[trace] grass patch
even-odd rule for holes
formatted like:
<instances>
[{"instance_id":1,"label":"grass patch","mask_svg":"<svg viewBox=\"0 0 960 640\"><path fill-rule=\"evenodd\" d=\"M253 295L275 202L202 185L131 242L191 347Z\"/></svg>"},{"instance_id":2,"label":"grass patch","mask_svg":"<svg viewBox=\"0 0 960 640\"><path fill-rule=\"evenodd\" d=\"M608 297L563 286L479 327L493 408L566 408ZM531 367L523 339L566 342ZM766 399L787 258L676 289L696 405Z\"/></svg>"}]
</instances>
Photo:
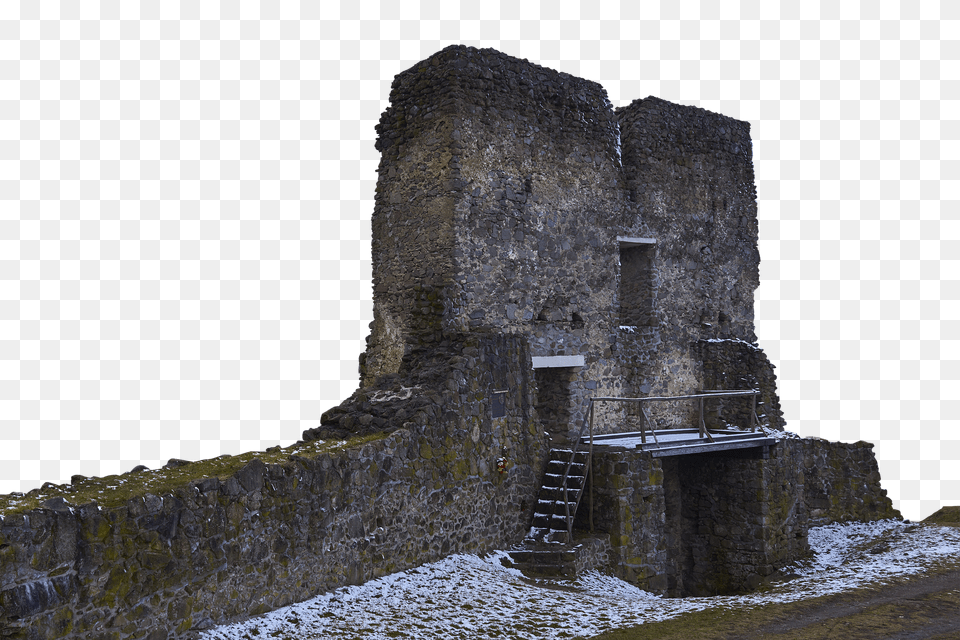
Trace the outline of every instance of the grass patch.
<instances>
[{"instance_id":1,"label":"grass patch","mask_svg":"<svg viewBox=\"0 0 960 640\"><path fill-rule=\"evenodd\" d=\"M943 525L960 526L960 506L944 506L936 512L922 521L925 523L931 523Z\"/></svg>"},{"instance_id":2,"label":"grass patch","mask_svg":"<svg viewBox=\"0 0 960 640\"><path fill-rule=\"evenodd\" d=\"M69 506L78 507L95 502L103 508L112 508L124 505L129 499L147 494L168 495L193 481L209 478L228 479L252 460L259 460L268 465L289 462L292 457L314 459L325 454L359 447L384 438L387 434L379 433L371 435L360 436L344 441L312 441L281 448L275 447L267 451L249 452L233 456L225 455L210 459L192 462L179 467L151 470L99 477L88 477L74 484L57 485L48 483L25 494L15 493L0 495L0 517L19 514L38 508L46 501L60 496Z\"/></svg>"}]
</instances>

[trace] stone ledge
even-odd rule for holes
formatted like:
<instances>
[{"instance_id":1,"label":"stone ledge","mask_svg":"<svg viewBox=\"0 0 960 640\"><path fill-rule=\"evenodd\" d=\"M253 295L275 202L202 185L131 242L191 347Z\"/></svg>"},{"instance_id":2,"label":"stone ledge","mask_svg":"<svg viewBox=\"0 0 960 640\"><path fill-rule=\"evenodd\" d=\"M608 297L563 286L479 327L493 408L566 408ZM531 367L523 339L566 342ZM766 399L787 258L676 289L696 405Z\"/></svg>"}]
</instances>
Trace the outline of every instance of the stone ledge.
<instances>
[{"instance_id":1,"label":"stone ledge","mask_svg":"<svg viewBox=\"0 0 960 640\"><path fill-rule=\"evenodd\" d=\"M576 356L536 356L532 357L532 369L551 368L583 367L585 363L584 356L578 355Z\"/></svg>"},{"instance_id":2,"label":"stone ledge","mask_svg":"<svg viewBox=\"0 0 960 640\"><path fill-rule=\"evenodd\" d=\"M648 246L656 244L657 240L653 238L627 237L617 236L617 240L621 248L626 248L638 246Z\"/></svg>"}]
</instances>

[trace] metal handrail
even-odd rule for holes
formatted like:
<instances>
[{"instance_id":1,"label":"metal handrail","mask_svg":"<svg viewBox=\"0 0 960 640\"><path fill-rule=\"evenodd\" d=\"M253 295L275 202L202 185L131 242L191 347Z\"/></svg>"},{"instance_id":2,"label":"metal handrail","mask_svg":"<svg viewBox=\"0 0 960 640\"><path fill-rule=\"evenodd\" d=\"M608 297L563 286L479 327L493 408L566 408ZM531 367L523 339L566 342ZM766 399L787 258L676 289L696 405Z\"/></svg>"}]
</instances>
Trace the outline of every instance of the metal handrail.
<instances>
[{"instance_id":1,"label":"metal handrail","mask_svg":"<svg viewBox=\"0 0 960 640\"><path fill-rule=\"evenodd\" d=\"M719 390L706 390L700 393L674 396L651 396L639 398L607 397L596 397L590 399L591 403L595 401L613 401L641 403L655 401L664 401L688 399L699 399L699 434L701 438L705 437L712 442L714 441L706 427L704 417L704 399L720 397L753 396L753 401L751 412L751 430L756 431L760 426L756 410L756 401L760 391L755 389L753 390L737 390L733 391ZM652 422L646 412L645 407L641 406L641 417L643 421L641 425L641 442L646 445L646 431L644 427L646 421ZM655 430L651 428L651 432L656 441Z\"/></svg>"},{"instance_id":2,"label":"metal handrail","mask_svg":"<svg viewBox=\"0 0 960 640\"><path fill-rule=\"evenodd\" d=\"M591 532L593 532L592 483L592 465L593 439L593 403L591 402L589 411L572 446L571 455L561 481L561 486L563 490L563 494L568 535L568 542L573 543L572 524L573 520L569 510L569 505L567 483L568 476L576 455L585 428L589 425L589 438L590 446L587 458L585 471L589 471L591 475L591 491L590 498L591 502L590 515L590 524ZM581 494L585 487L580 487ZM584 483L586 483L586 474L584 477Z\"/></svg>"},{"instance_id":3,"label":"metal handrail","mask_svg":"<svg viewBox=\"0 0 960 640\"><path fill-rule=\"evenodd\" d=\"M568 495L567 480L585 429L589 426L589 450L586 461L586 469L589 473L591 490L589 496L590 504L589 515L590 531L594 531L593 514L593 471L592 467L594 410L595 402L602 401L636 402L641 403L641 417L646 421L653 422L647 414L643 402L688 399L699 399L699 436L714 441L704 423L704 399L723 397L752 396L751 423L751 430L756 431L760 426L756 408L757 397L761 391L755 389L734 391L718 390L704 390L700 393L675 396L635 398L613 397L599 397L589 398L590 408L572 446L571 455L561 480L563 491L568 538L569 543L573 543L573 517L570 513ZM646 444L644 424L641 424L641 443ZM651 429L651 434L658 445L655 429ZM581 493L586 487L581 487Z\"/></svg>"}]
</instances>

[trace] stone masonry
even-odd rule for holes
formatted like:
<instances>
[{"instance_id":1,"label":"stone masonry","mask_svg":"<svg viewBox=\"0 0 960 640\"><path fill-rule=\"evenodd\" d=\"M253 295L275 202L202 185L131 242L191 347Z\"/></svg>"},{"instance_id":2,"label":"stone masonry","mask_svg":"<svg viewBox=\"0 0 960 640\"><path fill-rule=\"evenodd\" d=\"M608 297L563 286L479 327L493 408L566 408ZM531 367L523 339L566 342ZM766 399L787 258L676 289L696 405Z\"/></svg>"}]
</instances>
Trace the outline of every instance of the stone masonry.
<instances>
[{"instance_id":1,"label":"stone masonry","mask_svg":"<svg viewBox=\"0 0 960 640\"><path fill-rule=\"evenodd\" d=\"M871 447L785 437L773 366L759 348L754 331L753 293L759 283L758 228L749 123L650 96L615 110L600 85L491 50L452 45L396 76L377 130L380 162L372 224L374 319L359 365L360 387L293 446L101 478L76 478L70 485L46 485L25 495L0 496L0 637L22 640L76 637L108 640L193 638L203 629L456 553L509 548L523 539L531 523L551 445L569 444L586 420L592 396L673 396L707 390L758 389L760 425L781 438L770 448L658 458L639 450L597 447L589 499L580 502L578 529L596 523L589 561L652 592L670 595L729 593L750 589L807 552L807 529L818 522L898 517L881 487ZM712 399L706 418L710 427L749 427L753 406L741 398ZM674 400L651 407L656 428L695 427L696 403ZM596 432L619 432L637 421L620 403L607 402L596 412Z\"/></svg>"},{"instance_id":2,"label":"stone masonry","mask_svg":"<svg viewBox=\"0 0 960 640\"><path fill-rule=\"evenodd\" d=\"M44 639L81 637L95 639L194 637L198 630L265 612L344 585L355 584L460 552L478 553L508 547L526 533L543 469L545 439L534 419L532 370L527 346L515 336L480 334L439 345L416 358L405 382L389 391L368 387L353 398L372 420L379 415L405 416L391 431L357 439L300 442L290 447L102 478L79 479L71 485L45 487L24 496L0 496L0 638ZM489 388L511 388L502 417L493 418L488 406ZM508 466L502 474L495 463L505 457ZM445 372L442 380L429 377L435 371Z\"/></svg>"}]
</instances>

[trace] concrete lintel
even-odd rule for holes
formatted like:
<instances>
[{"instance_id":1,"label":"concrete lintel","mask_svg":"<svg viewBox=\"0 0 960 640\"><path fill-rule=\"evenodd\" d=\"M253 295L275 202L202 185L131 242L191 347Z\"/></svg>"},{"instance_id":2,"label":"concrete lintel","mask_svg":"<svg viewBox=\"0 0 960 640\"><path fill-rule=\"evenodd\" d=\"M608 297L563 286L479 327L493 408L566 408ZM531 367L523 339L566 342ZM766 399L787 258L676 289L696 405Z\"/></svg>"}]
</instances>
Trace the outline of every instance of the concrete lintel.
<instances>
[{"instance_id":1,"label":"concrete lintel","mask_svg":"<svg viewBox=\"0 0 960 640\"><path fill-rule=\"evenodd\" d=\"M712 453L723 451L742 450L760 448L768 450L771 445L776 444L776 440L772 438L757 438L757 439L712 443L706 443L699 445L691 445L657 448L648 448L637 446L635 448L651 452L653 458L703 453Z\"/></svg>"},{"instance_id":2,"label":"concrete lintel","mask_svg":"<svg viewBox=\"0 0 960 640\"><path fill-rule=\"evenodd\" d=\"M657 242L655 238L649 238L627 237L618 236L617 240L621 248L622 247L647 246L655 244Z\"/></svg>"},{"instance_id":3,"label":"concrete lintel","mask_svg":"<svg viewBox=\"0 0 960 640\"><path fill-rule=\"evenodd\" d=\"M583 367L585 363L584 356L580 355L574 356L536 356L532 357L533 365L533 369L569 367Z\"/></svg>"}]
</instances>

